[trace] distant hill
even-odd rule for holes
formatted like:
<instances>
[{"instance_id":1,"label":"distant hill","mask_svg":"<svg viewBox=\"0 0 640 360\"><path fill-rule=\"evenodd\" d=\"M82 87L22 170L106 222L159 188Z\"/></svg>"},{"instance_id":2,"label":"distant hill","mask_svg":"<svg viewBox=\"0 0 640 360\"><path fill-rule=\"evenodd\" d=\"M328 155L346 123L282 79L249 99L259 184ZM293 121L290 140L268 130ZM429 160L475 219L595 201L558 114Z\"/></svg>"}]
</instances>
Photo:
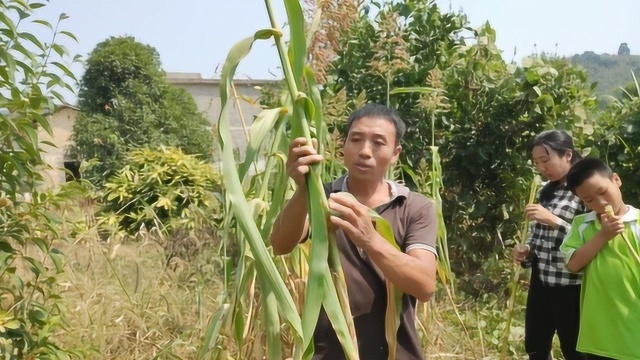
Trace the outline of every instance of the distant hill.
<instances>
[{"instance_id":1,"label":"distant hill","mask_svg":"<svg viewBox=\"0 0 640 360\"><path fill-rule=\"evenodd\" d=\"M611 95L617 97L621 95L620 87L625 87L632 83L633 79L631 75L631 69L634 73L640 82L640 55L622 55L596 54L590 50L582 54L577 54L568 59L573 63L579 65L587 70L589 74L589 78L591 82L597 82L596 92L600 95ZM628 54L628 49L624 43L621 47L621 54ZM627 49L623 52L622 49Z\"/></svg>"}]
</instances>

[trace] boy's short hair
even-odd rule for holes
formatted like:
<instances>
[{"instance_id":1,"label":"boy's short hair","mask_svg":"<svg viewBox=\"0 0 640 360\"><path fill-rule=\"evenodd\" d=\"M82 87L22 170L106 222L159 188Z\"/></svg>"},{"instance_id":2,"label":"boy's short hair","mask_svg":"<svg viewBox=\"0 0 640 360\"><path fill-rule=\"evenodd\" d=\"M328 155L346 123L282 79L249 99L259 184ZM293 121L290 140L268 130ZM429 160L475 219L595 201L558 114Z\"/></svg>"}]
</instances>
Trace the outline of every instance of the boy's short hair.
<instances>
[{"instance_id":1,"label":"boy's short hair","mask_svg":"<svg viewBox=\"0 0 640 360\"><path fill-rule=\"evenodd\" d=\"M354 122L362 118L368 117L375 118L381 118L390 122L394 125L396 132L396 143L400 143L406 131L406 125L395 110L389 107L380 104L370 103L361 107L352 113L347 122L345 132L347 137Z\"/></svg>"},{"instance_id":2,"label":"boy's short hair","mask_svg":"<svg viewBox=\"0 0 640 360\"><path fill-rule=\"evenodd\" d=\"M610 179L613 177L613 170L603 161L596 158L586 158L577 162L572 166L567 174L566 181L566 187L575 194L575 189L591 177L597 174Z\"/></svg>"}]
</instances>

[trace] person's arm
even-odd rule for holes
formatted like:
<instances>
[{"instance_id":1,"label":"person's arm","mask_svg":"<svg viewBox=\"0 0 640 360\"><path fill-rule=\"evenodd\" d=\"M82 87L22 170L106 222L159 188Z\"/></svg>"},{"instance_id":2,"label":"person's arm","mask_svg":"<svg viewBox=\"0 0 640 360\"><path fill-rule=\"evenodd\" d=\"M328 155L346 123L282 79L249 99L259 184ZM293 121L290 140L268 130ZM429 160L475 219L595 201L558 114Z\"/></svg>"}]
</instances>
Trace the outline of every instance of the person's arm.
<instances>
[{"instance_id":1,"label":"person's arm","mask_svg":"<svg viewBox=\"0 0 640 360\"><path fill-rule=\"evenodd\" d=\"M435 239L437 232L437 219L433 202L427 202L414 212L412 220L407 231L405 242L408 250L404 253L398 250L390 244L375 230L367 207L351 197L338 194L331 194L329 205L336 215L332 215L330 219L333 224L344 231L355 245L363 249L382 272L386 278L402 291L413 296L420 301L425 302L429 301L436 289L436 268Z\"/></svg>"},{"instance_id":2,"label":"person's arm","mask_svg":"<svg viewBox=\"0 0 640 360\"><path fill-rule=\"evenodd\" d=\"M574 222L569 233L561 245L560 249L563 254L567 269L572 272L576 273L582 271L605 245L610 240L620 233L624 232L624 224L619 216L610 217L604 214L601 217L601 229L594 237L586 241L580 236L578 227L584 223L578 223Z\"/></svg>"},{"instance_id":3,"label":"person's arm","mask_svg":"<svg viewBox=\"0 0 640 360\"><path fill-rule=\"evenodd\" d=\"M560 229L566 231L571 226L568 222L564 220L560 217L552 213L541 205L539 204L528 204L525 209L525 215L529 220L536 221L543 224L547 225L553 229L556 230Z\"/></svg>"},{"instance_id":4,"label":"person's arm","mask_svg":"<svg viewBox=\"0 0 640 360\"><path fill-rule=\"evenodd\" d=\"M597 254L606 244L609 240L602 232L598 232L593 238L588 241L582 246L574 251L570 257L566 267L570 271L576 273L582 271Z\"/></svg>"},{"instance_id":5,"label":"person's arm","mask_svg":"<svg viewBox=\"0 0 640 360\"><path fill-rule=\"evenodd\" d=\"M294 249L296 245L302 241L307 234L308 224L307 216L306 185L306 175L310 170L309 166L318 163L324 158L316 152L317 144L314 138L313 146L307 145L305 138L296 138L292 142L289 148L289 152L286 163L287 173L294 181L297 185L297 189L292 197L278 215L269 236L269 241L275 254L280 255L289 253Z\"/></svg>"},{"instance_id":6,"label":"person's arm","mask_svg":"<svg viewBox=\"0 0 640 360\"><path fill-rule=\"evenodd\" d=\"M274 223L269 239L273 249L274 254L279 255L288 254L306 237L308 229L307 210L307 204L305 191L299 187L280 213Z\"/></svg>"},{"instance_id":7,"label":"person's arm","mask_svg":"<svg viewBox=\"0 0 640 360\"><path fill-rule=\"evenodd\" d=\"M316 150L318 146L317 142L314 138L312 146L307 144L306 138L295 138L289 146L289 154L287 157L287 174L295 182L298 187L296 191L277 217L269 236L269 241L276 255L281 255L290 253L304 238L307 234L308 225L307 212L306 177L310 170L309 166L318 163L323 160Z\"/></svg>"},{"instance_id":8,"label":"person's arm","mask_svg":"<svg viewBox=\"0 0 640 360\"><path fill-rule=\"evenodd\" d=\"M407 253L403 253L395 248L379 235L377 241L373 241L367 247L363 248L368 254L372 260L380 269L386 278L402 291L411 295L421 302L428 302L436 291L436 256L431 252L424 249L417 249L411 250Z\"/></svg>"}]
</instances>

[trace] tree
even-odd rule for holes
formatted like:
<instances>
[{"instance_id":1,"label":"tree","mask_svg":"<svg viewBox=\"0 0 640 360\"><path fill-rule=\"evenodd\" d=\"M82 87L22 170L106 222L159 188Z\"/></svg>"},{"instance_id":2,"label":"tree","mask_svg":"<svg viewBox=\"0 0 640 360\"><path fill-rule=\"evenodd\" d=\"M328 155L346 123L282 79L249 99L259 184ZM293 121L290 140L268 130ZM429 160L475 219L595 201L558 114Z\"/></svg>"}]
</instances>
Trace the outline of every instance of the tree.
<instances>
[{"instance_id":1,"label":"tree","mask_svg":"<svg viewBox=\"0 0 640 360\"><path fill-rule=\"evenodd\" d=\"M125 157L133 148L169 146L178 148L187 154L197 155L200 159L208 159L212 157L213 140L207 119L199 112L193 99L186 90L174 87L165 80L158 54L153 47L136 42L133 37L111 37L97 45L88 58L85 73L82 77L78 96L80 112L73 129L74 153L79 159L98 160L83 175L99 187L107 178L121 168Z\"/></svg>"},{"instance_id":2,"label":"tree","mask_svg":"<svg viewBox=\"0 0 640 360\"><path fill-rule=\"evenodd\" d=\"M37 16L35 11L47 4L14 0L0 1L0 290L0 354L6 359L68 359L70 354L55 344L55 337L63 328L64 311L57 284L57 276L62 270L63 255L54 245L62 236L58 230L65 219L58 218L60 211L52 211L53 206L60 210L65 198L62 191L56 194L39 190L42 177L39 170L46 167L42 154L41 141L38 136L40 128L51 134L51 128L43 112L64 101L59 89L72 90L73 75L65 64L69 53L59 42L61 37L75 38L71 33L57 28L66 15L62 14L57 24L53 25ZM51 37L44 43L42 38L35 37L34 32L48 29ZM26 201L26 194L30 194L31 201Z\"/></svg>"},{"instance_id":3,"label":"tree","mask_svg":"<svg viewBox=\"0 0 640 360\"><path fill-rule=\"evenodd\" d=\"M600 152L614 171L619 174L623 182L621 190L625 199L631 204L640 203L640 188L636 185L640 180L640 169L637 165L640 158L640 95L639 97L640 84L634 73L633 80L626 88L623 96L619 99L615 99L599 114L598 123L602 125L602 130L598 132L597 136L592 145L599 148Z\"/></svg>"},{"instance_id":4,"label":"tree","mask_svg":"<svg viewBox=\"0 0 640 360\"><path fill-rule=\"evenodd\" d=\"M360 18L344 37L326 87L333 94L346 91L348 99L356 99L363 94L370 102L387 103L398 109L408 125L401 161L411 169L417 169L422 159L431 160L431 145L437 146L441 155L444 186L443 214L449 235L452 256L461 267L471 271L482 264L494 250L503 248L502 240L512 239L522 219L522 208L528 196L530 182L533 176L526 152L526 144L536 132L555 127L573 131L581 145L594 131L590 114L595 103L585 73L562 60L541 57L525 58L521 67L506 63L495 43L497 35L488 23L477 29L469 29L464 14L442 12L433 1L404 0L385 3L372 19L366 10L360 14ZM397 88L422 89L422 92L391 93ZM471 31L474 43L468 45L462 35L468 36Z\"/></svg>"}]
</instances>

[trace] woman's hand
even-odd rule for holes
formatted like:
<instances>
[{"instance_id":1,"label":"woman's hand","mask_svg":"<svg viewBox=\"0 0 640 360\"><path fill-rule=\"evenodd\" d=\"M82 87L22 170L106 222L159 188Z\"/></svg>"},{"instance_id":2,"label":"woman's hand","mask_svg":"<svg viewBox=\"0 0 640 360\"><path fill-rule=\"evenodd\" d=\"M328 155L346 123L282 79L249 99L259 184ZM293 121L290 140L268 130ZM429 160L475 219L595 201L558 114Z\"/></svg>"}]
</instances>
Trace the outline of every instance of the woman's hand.
<instances>
[{"instance_id":1,"label":"woman's hand","mask_svg":"<svg viewBox=\"0 0 640 360\"><path fill-rule=\"evenodd\" d=\"M528 220L532 221L536 221L540 223L555 227L558 222L559 218L548 210L542 206L538 204L530 204L525 207L525 215Z\"/></svg>"},{"instance_id":2,"label":"woman's hand","mask_svg":"<svg viewBox=\"0 0 640 360\"><path fill-rule=\"evenodd\" d=\"M513 249L513 257L515 262L522 262L526 260L529 257L530 253L530 249L529 245L523 244L517 244Z\"/></svg>"}]
</instances>

